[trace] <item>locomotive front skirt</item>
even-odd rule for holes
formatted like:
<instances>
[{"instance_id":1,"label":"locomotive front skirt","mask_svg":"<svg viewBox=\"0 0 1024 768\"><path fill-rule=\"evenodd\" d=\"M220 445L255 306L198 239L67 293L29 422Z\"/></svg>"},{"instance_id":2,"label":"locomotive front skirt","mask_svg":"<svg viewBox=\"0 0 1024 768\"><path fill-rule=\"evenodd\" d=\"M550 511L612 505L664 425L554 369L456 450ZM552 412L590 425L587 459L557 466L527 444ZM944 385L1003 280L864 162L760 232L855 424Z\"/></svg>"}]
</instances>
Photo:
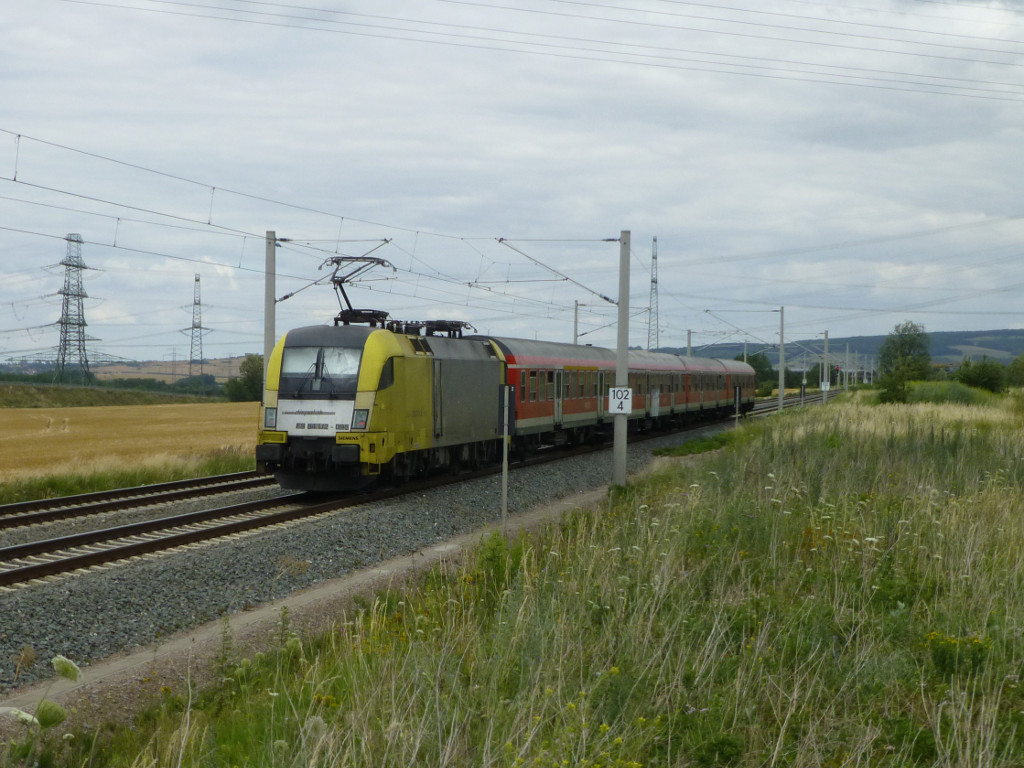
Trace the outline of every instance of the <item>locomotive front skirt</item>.
<instances>
[{"instance_id":1,"label":"locomotive front skirt","mask_svg":"<svg viewBox=\"0 0 1024 768\"><path fill-rule=\"evenodd\" d=\"M610 431L613 418L608 412L607 389L614 383L615 355L610 349L548 342L478 336L455 338L396 333L386 329L358 326L316 326L291 330L276 344L269 361L256 453L258 471L275 474L282 487L311 490L343 490L364 487L382 476L399 480L454 466L472 467L498 461L502 451L504 387L511 386L509 432L512 449L524 454L545 445L595 440ZM740 388L740 409L745 413L753 407L755 381L753 368L741 362L630 351L630 386L634 389L630 428L641 429L734 411L736 386Z\"/></svg>"}]
</instances>

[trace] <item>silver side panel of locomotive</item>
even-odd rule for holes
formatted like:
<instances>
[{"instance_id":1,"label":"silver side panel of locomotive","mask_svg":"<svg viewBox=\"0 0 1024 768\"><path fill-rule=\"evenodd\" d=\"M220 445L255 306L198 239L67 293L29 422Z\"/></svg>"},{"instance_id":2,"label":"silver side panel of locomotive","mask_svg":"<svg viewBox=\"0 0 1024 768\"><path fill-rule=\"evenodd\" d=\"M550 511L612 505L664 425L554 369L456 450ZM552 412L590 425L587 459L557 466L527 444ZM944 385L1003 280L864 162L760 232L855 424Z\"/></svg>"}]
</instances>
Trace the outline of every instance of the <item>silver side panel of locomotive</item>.
<instances>
[{"instance_id":1,"label":"silver side panel of locomotive","mask_svg":"<svg viewBox=\"0 0 1024 768\"><path fill-rule=\"evenodd\" d=\"M502 380L502 365L490 344L482 341L438 338L434 337L427 340L433 353L431 382L433 394L433 422L435 443L439 447L499 438L501 434L500 399Z\"/></svg>"}]
</instances>

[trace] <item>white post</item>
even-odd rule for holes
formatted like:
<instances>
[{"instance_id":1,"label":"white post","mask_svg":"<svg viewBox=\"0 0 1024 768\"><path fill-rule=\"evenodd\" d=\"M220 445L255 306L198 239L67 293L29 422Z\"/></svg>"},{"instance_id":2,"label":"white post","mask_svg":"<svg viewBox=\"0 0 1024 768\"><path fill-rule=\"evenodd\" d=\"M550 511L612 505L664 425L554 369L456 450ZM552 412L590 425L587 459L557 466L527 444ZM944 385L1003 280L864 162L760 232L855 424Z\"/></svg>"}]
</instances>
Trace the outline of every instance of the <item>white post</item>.
<instances>
[{"instance_id":1,"label":"white post","mask_svg":"<svg viewBox=\"0 0 1024 768\"><path fill-rule=\"evenodd\" d=\"M579 301L575 299L574 304L574 322L573 339L573 343L575 346L578 342L578 315Z\"/></svg>"},{"instance_id":2,"label":"white post","mask_svg":"<svg viewBox=\"0 0 1024 768\"><path fill-rule=\"evenodd\" d=\"M264 318L264 355L263 360L264 388L266 388L267 373L270 357L276 341L275 323L276 301L276 231L266 231L265 261L265 295Z\"/></svg>"},{"instance_id":3,"label":"white post","mask_svg":"<svg viewBox=\"0 0 1024 768\"><path fill-rule=\"evenodd\" d=\"M620 232L620 255L616 365L616 388L628 387L629 296L629 262L631 233L627 230ZM626 484L627 470L627 440L628 416L624 414L615 414L614 420L613 463L613 484L622 486Z\"/></svg>"},{"instance_id":4,"label":"white post","mask_svg":"<svg viewBox=\"0 0 1024 768\"><path fill-rule=\"evenodd\" d=\"M692 331L688 329L687 334L687 357L692 357Z\"/></svg>"}]
</instances>

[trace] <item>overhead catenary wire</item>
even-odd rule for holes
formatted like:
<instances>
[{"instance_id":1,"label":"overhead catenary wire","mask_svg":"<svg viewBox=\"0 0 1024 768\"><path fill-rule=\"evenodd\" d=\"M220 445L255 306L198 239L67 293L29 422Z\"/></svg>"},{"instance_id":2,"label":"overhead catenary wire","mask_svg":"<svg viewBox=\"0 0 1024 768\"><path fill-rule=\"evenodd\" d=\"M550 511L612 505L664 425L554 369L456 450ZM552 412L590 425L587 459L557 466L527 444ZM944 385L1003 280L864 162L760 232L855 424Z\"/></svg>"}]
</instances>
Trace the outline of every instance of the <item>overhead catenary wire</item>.
<instances>
[{"instance_id":1,"label":"overhead catenary wire","mask_svg":"<svg viewBox=\"0 0 1024 768\"><path fill-rule=\"evenodd\" d=\"M534 263L574 284L578 287L610 304L617 305L617 301L610 298L555 269L537 259L512 245L504 238L497 238L497 242L502 244L523 256Z\"/></svg>"}]
</instances>

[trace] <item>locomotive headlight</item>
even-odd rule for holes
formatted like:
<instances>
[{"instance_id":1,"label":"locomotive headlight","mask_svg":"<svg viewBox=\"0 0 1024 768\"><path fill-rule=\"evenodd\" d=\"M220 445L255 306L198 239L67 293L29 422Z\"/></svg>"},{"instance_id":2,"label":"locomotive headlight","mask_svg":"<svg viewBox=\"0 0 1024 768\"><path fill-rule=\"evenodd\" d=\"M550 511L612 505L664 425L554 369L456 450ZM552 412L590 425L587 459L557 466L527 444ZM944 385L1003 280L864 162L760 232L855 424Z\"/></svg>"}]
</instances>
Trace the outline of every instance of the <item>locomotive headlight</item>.
<instances>
[{"instance_id":1,"label":"locomotive headlight","mask_svg":"<svg viewBox=\"0 0 1024 768\"><path fill-rule=\"evenodd\" d=\"M359 430L366 429L368 417L369 409L357 409L353 411L351 426L352 430Z\"/></svg>"},{"instance_id":2,"label":"locomotive headlight","mask_svg":"<svg viewBox=\"0 0 1024 768\"><path fill-rule=\"evenodd\" d=\"M277 415L277 408L268 407L264 409L264 428L270 430L276 429Z\"/></svg>"}]
</instances>

